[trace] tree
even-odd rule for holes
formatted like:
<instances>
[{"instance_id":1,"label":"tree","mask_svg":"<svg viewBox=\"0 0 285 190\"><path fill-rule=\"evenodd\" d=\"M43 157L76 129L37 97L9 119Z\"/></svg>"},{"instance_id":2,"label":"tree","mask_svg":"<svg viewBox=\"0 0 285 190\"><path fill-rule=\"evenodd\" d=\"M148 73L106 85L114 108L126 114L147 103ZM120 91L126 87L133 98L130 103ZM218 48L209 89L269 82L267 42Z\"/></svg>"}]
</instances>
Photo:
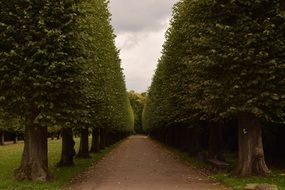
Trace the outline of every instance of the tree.
<instances>
[{"instance_id":1,"label":"tree","mask_svg":"<svg viewBox=\"0 0 285 190\"><path fill-rule=\"evenodd\" d=\"M88 128L92 133L92 140L90 152L96 152L113 142L117 138L116 136L122 133L130 133L133 129L133 117L126 91L124 78L120 64L119 53L115 45L115 37L113 29L110 22L111 15L108 9L108 1L104 0L94 1L89 0L82 4L80 9L84 10L84 15L79 20L80 27L84 31L80 37L81 44L87 55L84 61L84 70L82 78L82 91L83 97L81 102L82 110L78 112L81 114L80 122L82 134L81 143L78 155L80 157L89 157L88 146Z\"/></svg>"},{"instance_id":2,"label":"tree","mask_svg":"<svg viewBox=\"0 0 285 190\"><path fill-rule=\"evenodd\" d=\"M16 0L10 1L5 0L0 3L2 9L0 14L1 18L0 23L1 36L0 45L1 49L0 64L0 95L2 109L7 113L16 115L24 120L25 132L25 144L21 164L15 173L18 180L39 180L44 181L50 179L51 175L48 170L47 147L47 126L52 125L58 121L62 121L65 116L72 112L80 85L77 79L81 72L80 60L82 56L77 44L76 23L77 14L76 5L78 1L67 0L53 1L18 1Z\"/></svg>"},{"instance_id":3,"label":"tree","mask_svg":"<svg viewBox=\"0 0 285 190\"><path fill-rule=\"evenodd\" d=\"M129 99L133 110L134 111L135 125L134 130L135 128L136 133L144 133L144 131L142 125L142 114L144 105L145 97L140 94L133 91L130 91L128 94Z\"/></svg>"},{"instance_id":4,"label":"tree","mask_svg":"<svg viewBox=\"0 0 285 190\"><path fill-rule=\"evenodd\" d=\"M200 38L205 39L204 44L192 45L193 49L197 52L201 50L201 46L208 45L208 48L203 47L203 52L200 52L195 55L196 60L192 67L199 74L195 77L205 82L201 86L204 90L204 97L198 103L206 113L213 115L217 119L235 117L238 119L239 131L239 159L237 171L238 175L245 176L254 174L261 175L267 174L269 171L265 163L262 141L260 121L284 122L284 88L282 84L284 79L284 61L283 57L284 45L281 41L284 40L284 17L280 14L283 8L280 1L253 1L247 2L239 1L227 2L217 1L202 2L192 5L194 10L198 7L207 10L208 16L202 16L200 22L205 25L201 29ZM196 12L200 15L204 14Z\"/></svg>"},{"instance_id":5,"label":"tree","mask_svg":"<svg viewBox=\"0 0 285 190\"><path fill-rule=\"evenodd\" d=\"M76 153L74 149L75 142L73 139L73 132L71 127L64 127L61 129L62 139L62 149L61 158L59 162L57 163L57 167L64 167L73 166L74 164L74 157Z\"/></svg>"},{"instance_id":6,"label":"tree","mask_svg":"<svg viewBox=\"0 0 285 190\"><path fill-rule=\"evenodd\" d=\"M98 151L98 147L104 148L114 138L112 134L128 133L133 131L133 115L127 95L123 73L120 65L121 61L119 58L119 52L115 45L115 37L113 29L110 22L111 18L111 15L108 9L108 1L104 0L94 2L94 14L92 22L94 25L94 38L93 45L94 57L90 64L89 71L93 73L90 79L89 93L93 96L91 96L89 104L91 108L90 117L92 125L90 127L92 130L93 137L92 141L91 152L95 152Z\"/></svg>"}]
</instances>

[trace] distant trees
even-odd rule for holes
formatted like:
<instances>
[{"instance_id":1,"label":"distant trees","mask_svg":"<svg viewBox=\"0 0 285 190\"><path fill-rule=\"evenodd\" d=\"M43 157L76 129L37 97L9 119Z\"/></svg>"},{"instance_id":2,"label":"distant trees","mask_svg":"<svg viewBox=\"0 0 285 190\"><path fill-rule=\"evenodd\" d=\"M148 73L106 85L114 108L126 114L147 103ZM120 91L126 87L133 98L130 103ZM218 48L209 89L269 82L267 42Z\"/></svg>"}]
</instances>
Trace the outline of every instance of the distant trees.
<instances>
[{"instance_id":1,"label":"distant trees","mask_svg":"<svg viewBox=\"0 0 285 190\"><path fill-rule=\"evenodd\" d=\"M84 35L88 36L86 39L85 37L81 40L88 48L88 58L85 60L86 64L85 76L83 76L85 88L84 89L87 110L86 115L86 127L90 129L93 137L91 145L91 152L98 152L100 147L102 148L110 144L114 139L118 138L116 134L126 134L133 131L133 115L128 98L122 70L120 66L119 52L115 45L115 36L110 22L111 16L108 9L108 1L102 0L97 1L89 1L81 8L86 11L86 17L82 18L84 22L80 21L85 32Z\"/></svg>"},{"instance_id":2,"label":"distant trees","mask_svg":"<svg viewBox=\"0 0 285 190\"><path fill-rule=\"evenodd\" d=\"M0 17L0 95L1 113L23 119L25 131L25 144L21 164L16 173L16 178L20 180L39 180L44 181L53 177L48 170L47 149L47 128L57 126L62 133L63 141L62 156L58 166L68 166L73 164L74 148L72 129L81 130L81 146L79 156L88 154L88 129L100 130L100 143L106 146L111 144L133 131L133 116L127 94L117 49L114 44L114 37L113 30L110 24L110 14L108 10L108 1L102 0L96 1L88 0L78 1L70 0L48 1L32 1L2 0L0 4L1 8ZM93 138L99 138L98 134Z\"/></svg>"},{"instance_id":3,"label":"distant trees","mask_svg":"<svg viewBox=\"0 0 285 190\"><path fill-rule=\"evenodd\" d=\"M285 31L284 3L278 0L274 1L265 0L259 1L220 1L204 0L200 1L184 0L175 5L171 26L166 35L167 40L164 46L163 54L159 62L157 70L147 97L144 113L144 128L154 134L158 131L164 131L157 136L167 142L174 141L179 146L186 143L187 139L181 143L175 138L176 133L183 134L188 133L195 134L191 139L200 137L195 126L209 126L210 128L223 125L234 118L238 120L239 132L239 159L236 173L242 176L267 174L269 171L265 163L261 131L261 121L284 122L285 92L284 84L285 72L284 49ZM215 130L208 130L211 136L210 141L218 143L217 146L208 146L209 149L214 148L217 152L215 157L219 157L222 144L220 140L212 138L221 138L220 133L214 133L221 129L215 127ZM173 138L164 140L169 137Z\"/></svg>"},{"instance_id":4,"label":"distant trees","mask_svg":"<svg viewBox=\"0 0 285 190\"><path fill-rule=\"evenodd\" d=\"M11 115L5 114L3 113L4 112L0 113L0 145L4 145L5 143L5 134L8 133L13 133L13 139L9 139L12 140L13 140L14 143L17 143L18 135L18 134L23 133L22 124L22 123L21 119L16 117L15 115Z\"/></svg>"},{"instance_id":5,"label":"distant trees","mask_svg":"<svg viewBox=\"0 0 285 190\"><path fill-rule=\"evenodd\" d=\"M135 132L140 134L144 133L143 127L142 124L142 114L144 106L145 100L145 96L144 96L141 94L137 93L134 91L129 91L128 96L134 113L135 123L134 127L135 131Z\"/></svg>"}]
</instances>

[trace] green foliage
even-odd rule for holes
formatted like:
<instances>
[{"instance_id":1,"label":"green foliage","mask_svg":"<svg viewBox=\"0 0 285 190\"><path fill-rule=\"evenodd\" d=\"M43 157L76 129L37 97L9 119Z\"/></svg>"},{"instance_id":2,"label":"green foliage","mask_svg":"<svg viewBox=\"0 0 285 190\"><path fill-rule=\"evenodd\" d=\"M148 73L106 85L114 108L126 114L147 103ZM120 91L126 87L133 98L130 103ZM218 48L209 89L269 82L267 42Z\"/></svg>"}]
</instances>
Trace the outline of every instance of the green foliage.
<instances>
[{"instance_id":1,"label":"green foliage","mask_svg":"<svg viewBox=\"0 0 285 190\"><path fill-rule=\"evenodd\" d=\"M143 117L144 127L148 130L164 127L171 125L189 125L201 120L224 120L234 117L243 112L253 113L262 120L274 122L284 122L285 95L285 63L284 59L285 45L285 31L284 2L279 0L252 0L248 1L236 0L231 1L217 0L203 0L199 1L189 0L182 0L174 6L171 26L167 32L162 56L160 60L151 86L149 90Z\"/></svg>"},{"instance_id":2,"label":"green foliage","mask_svg":"<svg viewBox=\"0 0 285 190\"><path fill-rule=\"evenodd\" d=\"M78 46L79 42L77 38L77 34L78 28L76 23L78 12L76 6L78 1L68 0L51 1L49 0L40 1L28 0L19 1L15 0L10 1L4 0L0 2L1 9L0 16L0 87L1 110L9 114L17 115L25 120L29 117L35 117L35 121L42 125L46 125L61 121L72 112L80 88L80 84L78 78L82 70L80 60L84 57Z\"/></svg>"},{"instance_id":3,"label":"green foliage","mask_svg":"<svg viewBox=\"0 0 285 190\"><path fill-rule=\"evenodd\" d=\"M129 99L134 113L134 120L135 124L134 128L137 133L144 133L144 131L142 125L142 114L144 106L145 101L145 97L141 94L137 93L134 91L130 91L128 94Z\"/></svg>"},{"instance_id":4,"label":"green foliage","mask_svg":"<svg viewBox=\"0 0 285 190\"><path fill-rule=\"evenodd\" d=\"M192 56L186 63L190 63L190 69L196 72L195 79L193 86L198 86L203 96L199 97L195 105L209 115L213 115L216 119L236 116L240 113L245 112L252 113L261 119L276 122L284 122L284 94L285 90L284 85L284 77L285 61L284 63L285 18L279 14L285 9L281 1L275 1L264 0L260 1L225 1L227 2L204 1L188 4L193 11L191 16L196 17L195 21L192 27L195 32L190 40ZM201 10L207 10L207 14L202 15ZM195 39L201 40L196 43Z\"/></svg>"},{"instance_id":5,"label":"green foliage","mask_svg":"<svg viewBox=\"0 0 285 190\"><path fill-rule=\"evenodd\" d=\"M82 76L83 91L84 97L83 106L86 111L83 118L85 118L85 123L89 126L103 128L113 131L123 131L128 132L133 131L133 115L127 95L123 73L120 65L119 52L115 46L115 36L110 22L111 18L108 8L108 1L104 0L95 1L89 0L82 4L81 8L84 12L84 16L79 21L84 32L81 37L81 41L88 56L84 61L85 63L84 76Z\"/></svg>"},{"instance_id":6,"label":"green foliage","mask_svg":"<svg viewBox=\"0 0 285 190\"><path fill-rule=\"evenodd\" d=\"M1 114L0 112L0 131L7 131L16 133L20 133L23 132L23 121L19 118L13 115L9 115L2 112Z\"/></svg>"},{"instance_id":7,"label":"green foliage","mask_svg":"<svg viewBox=\"0 0 285 190\"><path fill-rule=\"evenodd\" d=\"M103 127L111 130L128 131L133 131L132 111L130 110L123 73L120 65L119 52L115 46L113 29L110 23L111 15L108 10L108 1L104 0L95 1L91 0L51 0L38 1L32 0L14 1L2 0L0 4L1 8L0 17L0 100L2 112L20 117L25 121L31 117L35 117L34 122L47 126L78 126Z\"/></svg>"}]
</instances>

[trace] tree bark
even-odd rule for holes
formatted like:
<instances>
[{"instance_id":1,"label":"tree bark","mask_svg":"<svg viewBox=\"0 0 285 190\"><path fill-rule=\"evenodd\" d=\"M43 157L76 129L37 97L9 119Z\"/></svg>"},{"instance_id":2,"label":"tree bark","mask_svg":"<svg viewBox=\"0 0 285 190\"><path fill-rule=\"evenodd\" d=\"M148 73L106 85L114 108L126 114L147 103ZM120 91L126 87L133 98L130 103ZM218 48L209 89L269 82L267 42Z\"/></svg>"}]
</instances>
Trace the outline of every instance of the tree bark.
<instances>
[{"instance_id":1,"label":"tree bark","mask_svg":"<svg viewBox=\"0 0 285 190\"><path fill-rule=\"evenodd\" d=\"M104 149L106 146L106 135L105 137L106 133L104 129L100 129L100 149Z\"/></svg>"},{"instance_id":2,"label":"tree bark","mask_svg":"<svg viewBox=\"0 0 285 190\"><path fill-rule=\"evenodd\" d=\"M265 160L263 148L262 137L261 125L257 118L253 114L249 113L243 113L238 116L239 138L239 154L238 165L236 171L237 175L242 176L261 175L265 175L271 172L266 165Z\"/></svg>"},{"instance_id":3,"label":"tree bark","mask_svg":"<svg viewBox=\"0 0 285 190\"><path fill-rule=\"evenodd\" d=\"M188 150L187 143L188 139L187 132L187 127L181 127L181 141L180 139L181 143L180 141L181 145L180 146L182 151L188 152L186 151Z\"/></svg>"},{"instance_id":4,"label":"tree bark","mask_svg":"<svg viewBox=\"0 0 285 190\"><path fill-rule=\"evenodd\" d=\"M58 164L57 163L57 167L66 167L73 166L74 164L74 157L76 153L74 147L75 143L73 139L73 133L72 128L62 128L61 132L62 136L62 147L61 158Z\"/></svg>"},{"instance_id":5,"label":"tree bark","mask_svg":"<svg viewBox=\"0 0 285 190\"><path fill-rule=\"evenodd\" d=\"M22 157L21 164L19 168L15 170L15 179L20 180L45 181L50 180L52 177L48 170L48 161L47 152L48 154L47 137L48 135L47 128L33 123L35 119L31 119L28 124L25 128L25 134L24 149Z\"/></svg>"},{"instance_id":6,"label":"tree bark","mask_svg":"<svg viewBox=\"0 0 285 190\"><path fill-rule=\"evenodd\" d=\"M61 136L61 132L57 132L57 140L59 140Z\"/></svg>"},{"instance_id":7,"label":"tree bark","mask_svg":"<svg viewBox=\"0 0 285 190\"><path fill-rule=\"evenodd\" d=\"M197 155L201 148L200 143L199 136L197 135L199 135L197 131L197 127L191 127L193 128L188 128L188 152L190 156L197 156Z\"/></svg>"},{"instance_id":8,"label":"tree bark","mask_svg":"<svg viewBox=\"0 0 285 190\"><path fill-rule=\"evenodd\" d=\"M223 123L215 122L210 122L208 128L209 128L209 132L208 151L208 158L211 159L215 159L223 161L225 161L224 154L224 137L223 135L224 125Z\"/></svg>"},{"instance_id":9,"label":"tree bark","mask_svg":"<svg viewBox=\"0 0 285 190\"><path fill-rule=\"evenodd\" d=\"M4 131L0 131L0 145L5 145L5 132Z\"/></svg>"},{"instance_id":10,"label":"tree bark","mask_svg":"<svg viewBox=\"0 0 285 190\"><path fill-rule=\"evenodd\" d=\"M79 151L77 155L78 158L90 158L89 151L88 135L88 127L82 127L81 130L80 142L80 146Z\"/></svg>"},{"instance_id":11,"label":"tree bark","mask_svg":"<svg viewBox=\"0 0 285 190\"><path fill-rule=\"evenodd\" d=\"M17 144L18 140L18 135L16 133L13 140L14 145L15 144Z\"/></svg>"},{"instance_id":12,"label":"tree bark","mask_svg":"<svg viewBox=\"0 0 285 190\"><path fill-rule=\"evenodd\" d=\"M94 128L92 131L92 141L91 145L90 152L95 153L100 151L100 128Z\"/></svg>"}]
</instances>

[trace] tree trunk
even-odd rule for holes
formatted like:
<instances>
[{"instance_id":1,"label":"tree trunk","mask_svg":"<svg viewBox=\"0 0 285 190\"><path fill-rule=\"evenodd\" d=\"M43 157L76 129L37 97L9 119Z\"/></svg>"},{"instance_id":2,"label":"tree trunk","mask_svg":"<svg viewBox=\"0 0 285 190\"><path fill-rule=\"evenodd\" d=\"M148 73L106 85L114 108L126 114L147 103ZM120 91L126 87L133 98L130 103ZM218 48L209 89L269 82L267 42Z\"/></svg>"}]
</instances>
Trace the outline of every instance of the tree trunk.
<instances>
[{"instance_id":1,"label":"tree trunk","mask_svg":"<svg viewBox=\"0 0 285 190\"><path fill-rule=\"evenodd\" d=\"M106 135L105 137L106 133L104 129L100 129L100 149L104 149L106 146Z\"/></svg>"},{"instance_id":2,"label":"tree trunk","mask_svg":"<svg viewBox=\"0 0 285 190\"><path fill-rule=\"evenodd\" d=\"M14 145L15 144L17 144L18 140L18 135L16 133L13 140Z\"/></svg>"},{"instance_id":3,"label":"tree trunk","mask_svg":"<svg viewBox=\"0 0 285 190\"><path fill-rule=\"evenodd\" d=\"M88 135L88 127L82 127L81 130L80 142L80 146L79 151L77 155L78 158L90 158L89 151Z\"/></svg>"},{"instance_id":4,"label":"tree trunk","mask_svg":"<svg viewBox=\"0 0 285 190\"><path fill-rule=\"evenodd\" d=\"M200 144L199 135L197 131L197 127L191 127L193 128L188 128L188 152L190 156L197 156L197 155L201 148Z\"/></svg>"},{"instance_id":5,"label":"tree trunk","mask_svg":"<svg viewBox=\"0 0 285 190\"><path fill-rule=\"evenodd\" d=\"M4 131L0 131L0 145L5 145L5 132Z\"/></svg>"},{"instance_id":6,"label":"tree trunk","mask_svg":"<svg viewBox=\"0 0 285 190\"><path fill-rule=\"evenodd\" d=\"M225 161L223 149L224 147L224 138L223 133L224 127L223 123L214 122L210 122L208 128L209 128L209 132L208 151L208 158L211 159L215 159L223 161Z\"/></svg>"},{"instance_id":7,"label":"tree trunk","mask_svg":"<svg viewBox=\"0 0 285 190\"><path fill-rule=\"evenodd\" d=\"M112 144L111 140L112 142L112 134L113 133L110 132L106 133L105 137L106 135L106 147L108 147Z\"/></svg>"},{"instance_id":8,"label":"tree trunk","mask_svg":"<svg viewBox=\"0 0 285 190\"><path fill-rule=\"evenodd\" d=\"M94 128L92 131L92 140L90 152L95 153L100 151L100 128Z\"/></svg>"},{"instance_id":9,"label":"tree trunk","mask_svg":"<svg viewBox=\"0 0 285 190\"><path fill-rule=\"evenodd\" d=\"M61 136L61 132L57 132L57 140L59 140Z\"/></svg>"},{"instance_id":10,"label":"tree trunk","mask_svg":"<svg viewBox=\"0 0 285 190\"><path fill-rule=\"evenodd\" d=\"M238 116L239 138L239 156L237 169L236 171L237 175L241 176L262 175L266 175L270 172L265 162L263 147L262 138L261 125L258 120L253 114L249 113L243 113Z\"/></svg>"},{"instance_id":11,"label":"tree trunk","mask_svg":"<svg viewBox=\"0 0 285 190\"><path fill-rule=\"evenodd\" d=\"M74 157L76 153L74 147L75 143L73 139L73 133L72 128L62 128L61 132L62 136L62 146L61 159L57 165L59 167L66 167L73 166L74 164Z\"/></svg>"},{"instance_id":12,"label":"tree trunk","mask_svg":"<svg viewBox=\"0 0 285 190\"><path fill-rule=\"evenodd\" d=\"M187 136L188 138L187 133L187 127L181 127L181 141L180 139L181 143L180 141L181 145L180 146L182 151L187 152L188 148L187 143L188 139Z\"/></svg>"},{"instance_id":13,"label":"tree trunk","mask_svg":"<svg viewBox=\"0 0 285 190\"><path fill-rule=\"evenodd\" d=\"M47 127L40 126L33 123L34 119L27 124L25 128L25 133L24 150L22 156L21 164L19 168L15 172L15 179L20 180L45 181L50 180L52 177L48 170L48 159L47 155L48 151L47 140L48 133L47 131Z\"/></svg>"}]
</instances>

